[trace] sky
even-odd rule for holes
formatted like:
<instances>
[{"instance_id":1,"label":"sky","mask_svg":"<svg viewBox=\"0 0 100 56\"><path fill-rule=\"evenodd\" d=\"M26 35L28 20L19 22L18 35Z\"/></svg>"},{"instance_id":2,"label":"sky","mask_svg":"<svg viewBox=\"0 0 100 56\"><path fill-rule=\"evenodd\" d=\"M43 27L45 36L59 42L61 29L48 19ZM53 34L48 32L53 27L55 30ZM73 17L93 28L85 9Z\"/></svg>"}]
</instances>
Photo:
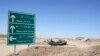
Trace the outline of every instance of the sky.
<instances>
[{"instance_id":1,"label":"sky","mask_svg":"<svg viewBox=\"0 0 100 56\"><path fill-rule=\"evenodd\" d=\"M36 29L36 35L54 36L58 37L65 36L82 36L86 37L93 36L100 36L100 0L0 0L0 33L7 34L8 18L8 13L9 9L11 11L23 12L33 14L35 14L35 18L36 24L35 23Z\"/></svg>"}]
</instances>

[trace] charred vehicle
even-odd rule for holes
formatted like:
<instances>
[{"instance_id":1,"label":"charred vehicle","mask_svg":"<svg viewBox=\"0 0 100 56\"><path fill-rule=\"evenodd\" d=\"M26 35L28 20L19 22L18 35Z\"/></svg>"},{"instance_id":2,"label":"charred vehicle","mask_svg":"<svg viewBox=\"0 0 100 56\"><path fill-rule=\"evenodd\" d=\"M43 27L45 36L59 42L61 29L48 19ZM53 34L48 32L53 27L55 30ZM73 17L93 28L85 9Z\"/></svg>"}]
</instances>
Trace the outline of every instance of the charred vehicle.
<instances>
[{"instance_id":1,"label":"charred vehicle","mask_svg":"<svg viewBox=\"0 0 100 56\"><path fill-rule=\"evenodd\" d=\"M53 46L57 46L60 45L58 46L67 45L67 41L63 40L53 41L55 40L51 40L47 42L49 43L48 44Z\"/></svg>"}]
</instances>

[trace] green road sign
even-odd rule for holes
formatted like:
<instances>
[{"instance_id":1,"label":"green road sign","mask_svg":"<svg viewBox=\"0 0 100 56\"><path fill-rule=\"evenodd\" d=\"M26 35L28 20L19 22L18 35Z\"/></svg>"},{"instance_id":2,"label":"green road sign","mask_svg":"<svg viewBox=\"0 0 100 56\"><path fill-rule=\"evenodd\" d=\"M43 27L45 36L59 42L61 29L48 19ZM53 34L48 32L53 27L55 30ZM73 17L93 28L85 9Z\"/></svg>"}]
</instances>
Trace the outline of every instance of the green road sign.
<instances>
[{"instance_id":1,"label":"green road sign","mask_svg":"<svg viewBox=\"0 0 100 56\"><path fill-rule=\"evenodd\" d=\"M9 45L22 44L31 44L35 42L35 19L34 21L35 16L32 14L23 13L11 11L7 12L9 13L8 16L8 31L7 44Z\"/></svg>"}]
</instances>

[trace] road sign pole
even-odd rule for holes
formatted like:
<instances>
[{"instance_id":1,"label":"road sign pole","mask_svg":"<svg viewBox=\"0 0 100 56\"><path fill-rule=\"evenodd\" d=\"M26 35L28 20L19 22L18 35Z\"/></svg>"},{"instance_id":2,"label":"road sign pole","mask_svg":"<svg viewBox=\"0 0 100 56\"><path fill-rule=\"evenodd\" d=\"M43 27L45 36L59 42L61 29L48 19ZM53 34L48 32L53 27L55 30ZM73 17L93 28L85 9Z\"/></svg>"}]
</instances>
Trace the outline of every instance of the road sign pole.
<instances>
[{"instance_id":1,"label":"road sign pole","mask_svg":"<svg viewBox=\"0 0 100 56\"><path fill-rule=\"evenodd\" d=\"M28 46L29 47L30 47L29 43Z\"/></svg>"},{"instance_id":2,"label":"road sign pole","mask_svg":"<svg viewBox=\"0 0 100 56\"><path fill-rule=\"evenodd\" d=\"M16 54L16 45L14 45L14 54Z\"/></svg>"}]
</instances>

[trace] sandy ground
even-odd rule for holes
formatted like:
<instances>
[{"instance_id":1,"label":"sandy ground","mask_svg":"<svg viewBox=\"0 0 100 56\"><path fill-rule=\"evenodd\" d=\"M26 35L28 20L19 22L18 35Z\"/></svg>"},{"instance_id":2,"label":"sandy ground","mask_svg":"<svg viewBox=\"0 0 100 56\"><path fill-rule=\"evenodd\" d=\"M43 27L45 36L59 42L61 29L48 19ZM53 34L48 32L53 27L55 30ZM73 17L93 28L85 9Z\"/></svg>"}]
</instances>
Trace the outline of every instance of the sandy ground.
<instances>
[{"instance_id":1,"label":"sandy ground","mask_svg":"<svg viewBox=\"0 0 100 56\"><path fill-rule=\"evenodd\" d=\"M67 47L63 46L65 47L61 46L63 47L59 46L38 46L38 48L34 47L31 47L21 51L20 52L17 56L100 56L100 45L99 45L97 46L96 46L85 48L71 47Z\"/></svg>"},{"instance_id":2,"label":"sandy ground","mask_svg":"<svg viewBox=\"0 0 100 56\"><path fill-rule=\"evenodd\" d=\"M0 56L7 56L12 53L14 53L14 45L7 46L7 44L6 39L2 39L4 40L0 40ZM28 45L17 45L16 49L16 53L21 50L26 49L24 48L28 48Z\"/></svg>"},{"instance_id":3,"label":"sandy ground","mask_svg":"<svg viewBox=\"0 0 100 56\"><path fill-rule=\"evenodd\" d=\"M14 46L7 46L6 41L6 39L1 39L0 42L0 56L100 56L100 39L94 39L83 42L83 41L75 39L63 39L66 40L68 43L68 45L62 46L51 46L47 44L46 40L50 40L47 38L37 38L36 40L36 44L35 45L31 45L28 49L28 45L17 45L17 54L16 55L12 53L14 53ZM59 39L57 38L53 39L55 38L52 39L57 40Z\"/></svg>"}]
</instances>

